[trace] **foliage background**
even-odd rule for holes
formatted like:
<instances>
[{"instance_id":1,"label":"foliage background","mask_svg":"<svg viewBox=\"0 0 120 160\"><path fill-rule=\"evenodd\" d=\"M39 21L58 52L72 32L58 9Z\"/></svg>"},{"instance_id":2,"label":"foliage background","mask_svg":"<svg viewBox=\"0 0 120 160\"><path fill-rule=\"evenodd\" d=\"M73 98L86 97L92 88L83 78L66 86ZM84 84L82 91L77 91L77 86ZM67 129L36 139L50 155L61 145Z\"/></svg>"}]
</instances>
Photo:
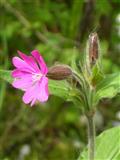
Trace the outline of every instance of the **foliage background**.
<instances>
[{"instance_id":1,"label":"foliage background","mask_svg":"<svg viewBox=\"0 0 120 160\"><path fill-rule=\"evenodd\" d=\"M49 66L59 62L60 63L71 64L71 60L76 56L79 61L81 55L85 53L86 41L90 33L94 31L98 32L100 40L101 53L103 57L103 66L104 72L108 73L117 72L120 68L120 14L119 10L120 6L120 2L116 0L102 0L98 1L92 0L33 0L0 0L0 69L13 69L11 62L13 56L17 55L16 51L20 50L28 54L34 49L38 49L41 53ZM57 97L51 96L46 104L37 104L32 108L24 104L21 100L22 92L14 89L3 81L0 79L0 159L5 160L41 160L39 159L48 160L73 160L77 158L80 152L87 143L86 134L86 120L84 116L80 114L78 109L71 103L67 103ZM95 120L96 120L97 134L106 129L120 124L120 112L119 108L120 96L118 95L117 97L109 101L106 99L99 104Z\"/></svg>"}]
</instances>

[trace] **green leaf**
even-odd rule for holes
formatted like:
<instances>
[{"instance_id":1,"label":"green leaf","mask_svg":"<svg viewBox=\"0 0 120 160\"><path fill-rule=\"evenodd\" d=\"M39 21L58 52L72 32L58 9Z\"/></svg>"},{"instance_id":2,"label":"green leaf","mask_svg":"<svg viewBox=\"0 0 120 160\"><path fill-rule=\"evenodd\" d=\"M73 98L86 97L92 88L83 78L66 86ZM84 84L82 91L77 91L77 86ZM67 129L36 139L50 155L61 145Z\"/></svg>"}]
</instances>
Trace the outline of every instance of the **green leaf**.
<instances>
[{"instance_id":1,"label":"green leaf","mask_svg":"<svg viewBox=\"0 0 120 160\"><path fill-rule=\"evenodd\" d=\"M120 73L113 73L115 74L108 75L99 83L98 84L96 87L96 93L95 100L98 102L100 99L105 98L110 98L114 97L117 93L120 93Z\"/></svg>"},{"instance_id":2,"label":"green leaf","mask_svg":"<svg viewBox=\"0 0 120 160\"><path fill-rule=\"evenodd\" d=\"M115 127L113 128L103 132L101 135L96 138L96 148L95 159L93 160L119 160L120 156L120 133L119 135L120 131L120 127ZM87 150L86 150L83 152L82 153L78 159L79 160L86 160L88 159Z\"/></svg>"},{"instance_id":3,"label":"green leaf","mask_svg":"<svg viewBox=\"0 0 120 160\"><path fill-rule=\"evenodd\" d=\"M14 82L13 81L13 78L11 76L11 71L7 70L0 70L0 78L10 83Z\"/></svg>"},{"instance_id":4,"label":"green leaf","mask_svg":"<svg viewBox=\"0 0 120 160\"><path fill-rule=\"evenodd\" d=\"M61 81L49 80L49 92L53 95L60 97L66 100L71 100L71 97L75 96L74 95L74 91L72 90L67 82L63 80Z\"/></svg>"},{"instance_id":5,"label":"green leaf","mask_svg":"<svg viewBox=\"0 0 120 160\"><path fill-rule=\"evenodd\" d=\"M62 98L66 100L70 101L74 98L72 97L75 97L77 93L76 89L71 88L69 84L68 85L67 81L62 80L62 81L49 80L49 84L48 82L49 87L49 91L51 95L54 95ZM11 71L5 70L0 70L0 78L10 83L10 85L13 81L13 78L11 76Z\"/></svg>"},{"instance_id":6,"label":"green leaf","mask_svg":"<svg viewBox=\"0 0 120 160\"><path fill-rule=\"evenodd\" d=\"M93 86L97 86L95 85L98 84L104 77L104 73L103 75L102 70L100 66L98 65L100 64L95 64L97 65L93 66L92 71L91 84L92 82Z\"/></svg>"}]
</instances>

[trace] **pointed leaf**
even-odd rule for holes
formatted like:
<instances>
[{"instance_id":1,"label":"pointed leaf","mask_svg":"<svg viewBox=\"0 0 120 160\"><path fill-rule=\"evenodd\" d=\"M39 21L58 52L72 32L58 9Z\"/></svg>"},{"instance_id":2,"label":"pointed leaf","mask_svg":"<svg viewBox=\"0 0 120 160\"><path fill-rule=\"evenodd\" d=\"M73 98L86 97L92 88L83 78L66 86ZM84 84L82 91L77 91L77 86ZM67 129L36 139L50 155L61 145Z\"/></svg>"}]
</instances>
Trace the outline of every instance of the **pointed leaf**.
<instances>
[{"instance_id":1,"label":"pointed leaf","mask_svg":"<svg viewBox=\"0 0 120 160\"><path fill-rule=\"evenodd\" d=\"M96 93L95 100L98 102L100 99L105 98L110 98L114 97L117 93L120 93L120 73L113 73L115 74L107 75L96 87Z\"/></svg>"},{"instance_id":2,"label":"pointed leaf","mask_svg":"<svg viewBox=\"0 0 120 160\"><path fill-rule=\"evenodd\" d=\"M120 142L119 144L120 140L120 127L115 127L111 129L109 129L106 131L105 131L96 138L96 146L95 159L93 160L119 160L120 156ZM85 150L80 156L78 159L79 160L87 160L88 158L87 150Z\"/></svg>"}]
</instances>

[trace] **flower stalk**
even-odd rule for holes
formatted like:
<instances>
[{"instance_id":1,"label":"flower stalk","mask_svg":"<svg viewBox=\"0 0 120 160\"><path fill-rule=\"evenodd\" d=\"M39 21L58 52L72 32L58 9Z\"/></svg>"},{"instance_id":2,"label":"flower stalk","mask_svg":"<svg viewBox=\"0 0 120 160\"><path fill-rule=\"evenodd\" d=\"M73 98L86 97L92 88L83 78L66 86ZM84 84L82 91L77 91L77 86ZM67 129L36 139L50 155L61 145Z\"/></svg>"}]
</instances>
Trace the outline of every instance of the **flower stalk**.
<instances>
[{"instance_id":1,"label":"flower stalk","mask_svg":"<svg viewBox=\"0 0 120 160\"><path fill-rule=\"evenodd\" d=\"M94 160L95 154L95 128L94 119L94 115L86 115L87 119L88 129L88 160Z\"/></svg>"}]
</instances>

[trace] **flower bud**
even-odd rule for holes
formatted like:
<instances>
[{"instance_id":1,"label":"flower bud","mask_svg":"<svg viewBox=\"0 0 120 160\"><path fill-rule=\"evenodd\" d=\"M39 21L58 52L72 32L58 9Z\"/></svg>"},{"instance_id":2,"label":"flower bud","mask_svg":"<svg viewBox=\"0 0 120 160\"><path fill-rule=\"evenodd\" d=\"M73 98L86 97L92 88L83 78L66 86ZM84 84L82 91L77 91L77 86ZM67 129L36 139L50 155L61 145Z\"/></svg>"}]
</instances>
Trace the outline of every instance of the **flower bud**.
<instances>
[{"instance_id":1,"label":"flower bud","mask_svg":"<svg viewBox=\"0 0 120 160\"><path fill-rule=\"evenodd\" d=\"M98 59L99 53L98 54L99 50L98 47L99 49L99 44L98 37L97 33L91 33L89 36L89 42L88 40L89 45L88 43L89 49L88 47L89 51L89 61L91 66L95 64L97 59Z\"/></svg>"},{"instance_id":2,"label":"flower bud","mask_svg":"<svg viewBox=\"0 0 120 160\"><path fill-rule=\"evenodd\" d=\"M56 65L51 67L50 67L47 74L47 77L54 80L63 80L67 78L72 75L72 71L70 67L66 65Z\"/></svg>"}]
</instances>

